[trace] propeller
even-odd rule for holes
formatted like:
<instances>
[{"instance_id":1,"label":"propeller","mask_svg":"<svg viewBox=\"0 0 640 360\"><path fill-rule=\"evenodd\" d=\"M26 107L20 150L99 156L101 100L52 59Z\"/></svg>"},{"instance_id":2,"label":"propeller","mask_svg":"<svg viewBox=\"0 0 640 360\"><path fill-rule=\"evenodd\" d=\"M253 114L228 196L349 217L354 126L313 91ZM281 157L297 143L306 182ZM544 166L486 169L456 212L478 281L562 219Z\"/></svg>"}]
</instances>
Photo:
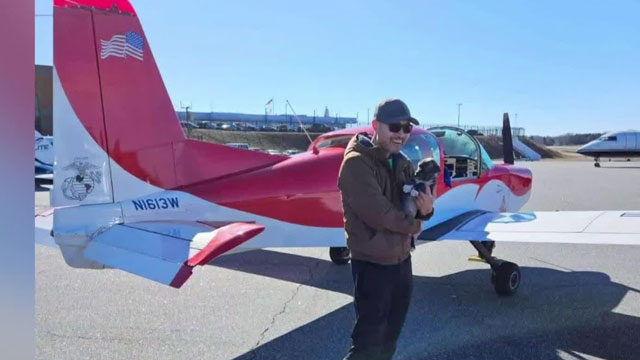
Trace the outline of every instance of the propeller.
<instances>
[{"instance_id":1,"label":"propeller","mask_svg":"<svg viewBox=\"0 0 640 360\"><path fill-rule=\"evenodd\" d=\"M503 117L503 125L502 129L503 147L503 155L505 164L514 164L514 157L513 146L512 135L509 118L509 114L504 112Z\"/></svg>"}]
</instances>

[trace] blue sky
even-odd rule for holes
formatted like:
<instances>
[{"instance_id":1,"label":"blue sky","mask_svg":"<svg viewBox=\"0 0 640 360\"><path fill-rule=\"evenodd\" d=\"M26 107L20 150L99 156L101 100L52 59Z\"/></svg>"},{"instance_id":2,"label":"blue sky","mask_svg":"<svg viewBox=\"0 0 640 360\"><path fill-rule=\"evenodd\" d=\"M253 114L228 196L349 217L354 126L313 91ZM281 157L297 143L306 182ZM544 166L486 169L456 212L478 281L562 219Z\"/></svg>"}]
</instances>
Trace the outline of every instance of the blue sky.
<instances>
[{"instance_id":1,"label":"blue sky","mask_svg":"<svg viewBox=\"0 0 640 360\"><path fill-rule=\"evenodd\" d=\"M513 125L525 127L527 134L557 135L568 132L588 132L640 128L640 1L444 1L328 1L316 2L272 1L199 1L133 0L135 7L174 105L191 102L195 111L263 113L265 103L273 96L277 113L283 113L287 98L298 114L322 113L325 104L333 115L358 117L363 123L381 99L398 96L407 103L415 117L425 124L455 124L457 120L457 103L461 103L461 124L500 126L503 112L510 112ZM36 22L36 64L52 64L52 17L37 17ZM52 0L36 0L36 14L51 14Z\"/></svg>"}]
</instances>

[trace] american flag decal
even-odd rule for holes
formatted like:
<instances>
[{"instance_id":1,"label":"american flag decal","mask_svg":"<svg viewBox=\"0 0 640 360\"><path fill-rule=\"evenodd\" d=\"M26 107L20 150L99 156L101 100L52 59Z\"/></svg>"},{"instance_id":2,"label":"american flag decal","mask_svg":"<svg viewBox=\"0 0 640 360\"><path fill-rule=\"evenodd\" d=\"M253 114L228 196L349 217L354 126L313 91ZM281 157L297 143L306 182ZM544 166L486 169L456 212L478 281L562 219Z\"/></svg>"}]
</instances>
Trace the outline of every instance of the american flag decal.
<instances>
[{"instance_id":1,"label":"american flag decal","mask_svg":"<svg viewBox=\"0 0 640 360\"><path fill-rule=\"evenodd\" d=\"M109 41L100 39L101 45L101 58L104 59L110 56L114 56L122 58L126 58L128 56L132 57L138 60L143 60L143 37L134 31L129 31L123 35L119 34L114 35Z\"/></svg>"}]
</instances>

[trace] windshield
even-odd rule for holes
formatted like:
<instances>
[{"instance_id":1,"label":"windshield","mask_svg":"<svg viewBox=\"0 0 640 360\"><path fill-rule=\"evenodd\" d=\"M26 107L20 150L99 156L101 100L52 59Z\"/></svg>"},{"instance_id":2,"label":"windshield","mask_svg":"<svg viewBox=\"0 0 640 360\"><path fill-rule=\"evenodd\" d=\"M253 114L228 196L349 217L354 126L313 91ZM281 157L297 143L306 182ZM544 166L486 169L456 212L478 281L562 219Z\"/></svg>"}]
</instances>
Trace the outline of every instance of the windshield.
<instances>
[{"instance_id":1,"label":"windshield","mask_svg":"<svg viewBox=\"0 0 640 360\"><path fill-rule=\"evenodd\" d=\"M489 155L486 151L482 145L480 145L481 151L482 163L482 167L484 171L491 169L494 165Z\"/></svg>"},{"instance_id":2,"label":"windshield","mask_svg":"<svg viewBox=\"0 0 640 360\"><path fill-rule=\"evenodd\" d=\"M317 144L317 148L334 147L346 147L349 142L353 136L354 135L344 135L346 136L341 136L322 140Z\"/></svg>"}]
</instances>

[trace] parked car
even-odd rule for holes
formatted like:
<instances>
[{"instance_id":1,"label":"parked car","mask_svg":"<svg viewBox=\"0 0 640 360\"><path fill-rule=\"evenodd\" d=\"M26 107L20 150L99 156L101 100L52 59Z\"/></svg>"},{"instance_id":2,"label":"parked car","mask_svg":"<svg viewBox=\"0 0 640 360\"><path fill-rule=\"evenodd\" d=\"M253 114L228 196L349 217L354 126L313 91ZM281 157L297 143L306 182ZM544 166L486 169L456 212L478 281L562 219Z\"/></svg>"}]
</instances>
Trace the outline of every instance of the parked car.
<instances>
[{"instance_id":1,"label":"parked car","mask_svg":"<svg viewBox=\"0 0 640 360\"><path fill-rule=\"evenodd\" d=\"M248 125L245 126L244 130L247 131L256 131L258 130L256 126L248 124Z\"/></svg>"},{"instance_id":2,"label":"parked car","mask_svg":"<svg viewBox=\"0 0 640 360\"><path fill-rule=\"evenodd\" d=\"M180 125L184 128L192 129L196 129L200 127L195 123L193 122L183 121L185 120L180 120Z\"/></svg>"},{"instance_id":3,"label":"parked car","mask_svg":"<svg viewBox=\"0 0 640 360\"><path fill-rule=\"evenodd\" d=\"M232 123L232 130L237 131L245 131L246 125L242 123L236 122L234 123Z\"/></svg>"},{"instance_id":4,"label":"parked car","mask_svg":"<svg viewBox=\"0 0 640 360\"><path fill-rule=\"evenodd\" d=\"M334 130L335 129L331 127L324 124L316 123L311 125L305 126L305 128L307 132L318 133L322 133L329 132ZM297 131L301 132L302 130L299 126Z\"/></svg>"},{"instance_id":5,"label":"parked car","mask_svg":"<svg viewBox=\"0 0 640 360\"><path fill-rule=\"evenodd\" d=\"M250 150L249 144L245 143L225 143L225 145L237 148L248 150Z\"/></svg>"},{"instance_id":6,"label":"parked car","mask_svg":"<svg viewBox=\"0 0 640 360\"><path fill-rule=\"evenodd\" d=\"M274 127L273 126L261 125L259 129L260 131L271 132L277 132L277 129Z\"/></svg>"},{"instance_id":7,"label":"parked car","mask_svg":"<svg viewBox=\"0 0 640 360\"><path fill-rule=\"evenodd\" d=\"M268 149L267 151L266 149L266 153L274 155L280 155L281 153L280 151L272 149Z\"/></svg>"},{"instance_id":8,"label":"parked car","mask_svg":"<svg viewBox=\"0 0 640 360\"><path fill-rule=\"evenodd\" d=\"M300 153L301 153L301 151L296 149L288 149L283 153L286 155L294 155Z\"/></svg>"}]
</instances>

